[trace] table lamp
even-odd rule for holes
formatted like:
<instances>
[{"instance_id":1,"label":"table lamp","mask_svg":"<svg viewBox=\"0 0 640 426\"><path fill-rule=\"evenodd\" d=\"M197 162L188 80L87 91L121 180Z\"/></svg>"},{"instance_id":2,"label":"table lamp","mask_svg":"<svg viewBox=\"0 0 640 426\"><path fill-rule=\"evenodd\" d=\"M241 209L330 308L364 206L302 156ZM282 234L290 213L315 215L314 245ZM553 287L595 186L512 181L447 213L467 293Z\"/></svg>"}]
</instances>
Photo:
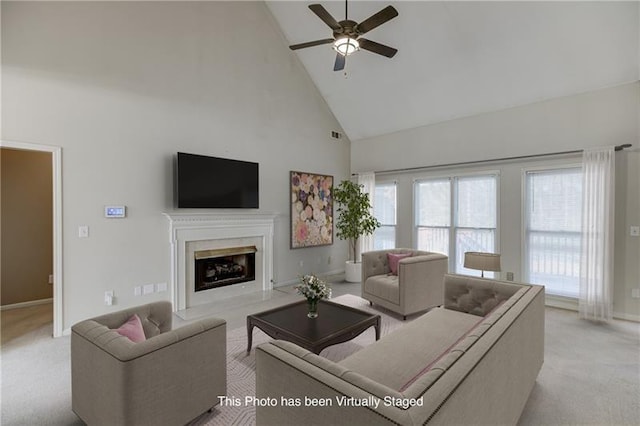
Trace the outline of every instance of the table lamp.
<instances>
[{"instance_id":1,"label":"table lamp","mask_svg":"<svg viewBox=\"0 0 640 426\"><path fill-rule=\"evenodd\" d=\"M484 277L484 271L501 271L500 260L500 254L489 253L479 252L465 252L464 267L469 269L482 270L482 277Z\"/></svg>"}]
</instances>

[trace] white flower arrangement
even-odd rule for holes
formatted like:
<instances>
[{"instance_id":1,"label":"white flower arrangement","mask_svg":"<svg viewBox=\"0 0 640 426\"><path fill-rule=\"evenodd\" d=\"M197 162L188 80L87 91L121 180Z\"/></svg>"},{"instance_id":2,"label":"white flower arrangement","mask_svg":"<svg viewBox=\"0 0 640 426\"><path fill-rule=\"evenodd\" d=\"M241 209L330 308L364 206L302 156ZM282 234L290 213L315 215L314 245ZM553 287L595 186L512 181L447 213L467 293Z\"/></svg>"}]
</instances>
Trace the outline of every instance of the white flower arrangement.
<instances>
[{"instance_id":1,"label":"white flower arrangement","mask_svg":"<svg viewBox=\"0 0 640 426\"><path fill-rule=\"evenodd\" d=\"M313 274L309 274L300 278L301 284L294 287L300 295L304 296L308 300L312 300L329 299L331 296L331 288L322 280Z\"/></svg>"}]
</instances>

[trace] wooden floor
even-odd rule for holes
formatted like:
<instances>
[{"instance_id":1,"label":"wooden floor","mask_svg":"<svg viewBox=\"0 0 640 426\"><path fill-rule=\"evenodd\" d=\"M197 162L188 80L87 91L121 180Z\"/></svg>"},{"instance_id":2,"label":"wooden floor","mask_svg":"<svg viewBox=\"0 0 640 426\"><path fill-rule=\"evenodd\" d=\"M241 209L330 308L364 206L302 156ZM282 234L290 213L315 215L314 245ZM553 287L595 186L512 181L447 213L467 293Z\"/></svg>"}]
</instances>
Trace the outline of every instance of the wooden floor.
<instances>
[{"instance_id":1,"label":"wooden floor","mask_svg":"<svg viewBox=\"0 0 640 426\"><path fill-rule=\"evenodd\" d=\"M51 301L50 303L21 308L2 310L0 313L0 328L1 344L4 344L23 335L39 328L45 325L53 322L53 305Z\"/></svg>"}]
</instances>

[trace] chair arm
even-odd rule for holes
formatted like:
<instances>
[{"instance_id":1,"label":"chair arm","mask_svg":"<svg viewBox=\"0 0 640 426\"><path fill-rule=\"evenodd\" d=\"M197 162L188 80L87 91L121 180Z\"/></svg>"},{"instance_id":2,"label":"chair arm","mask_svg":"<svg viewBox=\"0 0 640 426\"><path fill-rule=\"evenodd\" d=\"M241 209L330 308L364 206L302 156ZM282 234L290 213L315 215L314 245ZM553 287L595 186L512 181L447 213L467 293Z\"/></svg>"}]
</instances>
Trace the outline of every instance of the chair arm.
<instances>
[{"instance_id":1,"label":"chair arm","mask_svg":"<svg viewBox=\"0 0 640 426\"><path fill-rule=\"evenodd\" d=\"M445 259L446 261L447 256L437 253L430 253L426 254L416 255L400 259L399 264L413 264L417 263L435 261Z\"/></svg>"},{"instance_id":2,"label":"chair arm","mask_svg":"<svg viewBox=\"0 0 640 426\"><path fill-rule=\"evenodd\" d=\"M143 356L169 346L217 327L226 327L226 321L218 318L206 318L198 321L158 335L150 338L142 342L136 343L132 342L129 338L121 335L116 331L98 323L92 320L84 321L73 327L73 333L89 341L115 358L123 362L132 360Z\"/></svg>"},{"instance_id":3,"label":"chair arm","mask_svg":"<svg viewBox=\"0 0 640 426\"><path fill-rule=\"evenodd\" d=\"M423 308L442 305L444 302L444 275L447 271L448 267L448 257L438 253L431 253L429 254L409 257L401 259L398 266L398 278L400 297L400 305L405 307L406 312L411 312L422 307Z\"/></svg>"}]
</instances>

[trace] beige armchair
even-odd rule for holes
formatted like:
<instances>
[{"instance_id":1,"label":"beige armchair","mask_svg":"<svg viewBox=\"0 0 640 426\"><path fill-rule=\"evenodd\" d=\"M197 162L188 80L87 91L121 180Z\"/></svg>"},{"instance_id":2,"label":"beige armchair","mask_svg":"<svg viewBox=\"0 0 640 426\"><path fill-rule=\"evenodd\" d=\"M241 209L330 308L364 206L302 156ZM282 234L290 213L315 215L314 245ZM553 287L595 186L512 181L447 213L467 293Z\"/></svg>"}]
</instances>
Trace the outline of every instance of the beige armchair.
<instances>
[{"instance_id":1,"label":"beige armchair","mask_svg":"<svg viewBox=\"0 0 640 426\"><path fill-rule=\"evenodd\" d=\"M362 254L362 297L371 303L375 303L402 315L405 320L408 315L442 305L444 301L444 276L448 269L448 257L442 254L410 249L397 248L395 249L366 252ZM401 259L398 264L397 275L391 274L387 253L411 253L411 256Z\"/></svg>"},{"instance_id":2,"label":"beige armchair","mask_svg":"<svg viewBox=\"0 0 640 426\"><path fill-rule=\"evenodd\" d=\"M86 424L94 425L182 425L215 406L219 402L218 395L226 395L226 321L209 317L173 330L171 302L157 302L82 321L72 327L71 341L72 409ZM130 318L133 314L137 314L141 320L147 340L138 343L134 343L114 330Z\"/></svg>"}]
</instances>

